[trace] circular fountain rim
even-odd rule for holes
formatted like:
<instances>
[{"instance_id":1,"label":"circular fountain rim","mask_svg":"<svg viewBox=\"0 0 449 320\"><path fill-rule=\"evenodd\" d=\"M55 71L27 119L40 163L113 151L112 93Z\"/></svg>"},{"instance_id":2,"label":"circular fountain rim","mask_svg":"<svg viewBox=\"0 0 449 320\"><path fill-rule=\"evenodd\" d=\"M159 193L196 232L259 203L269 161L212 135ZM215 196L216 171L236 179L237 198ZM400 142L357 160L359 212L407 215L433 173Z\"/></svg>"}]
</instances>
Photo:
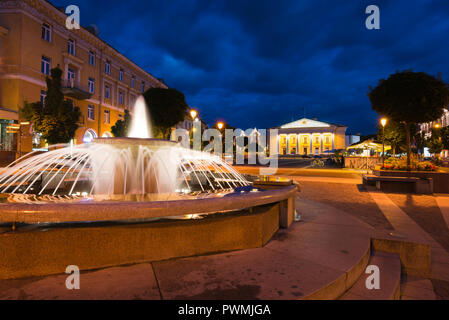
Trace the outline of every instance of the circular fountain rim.
<instances>
[{"instance_id":1,"label":"circular fountain rim","mask_svg":"<svg viewBox=\"0 0 449 320\"><path fill-rule=\"evenodd\" d=\"M101 137L99 138L95 138L91 141L94 143L108 144L115 145L121 144L134 145L176 145L178 144L178 142L169 140L153 138L148 138L126 137Z\"/></svg>"},{"instance_id":2,"label":"circular fountain rim","mask_svg":"<svg viewBox=\"0 0 449 320\"><path fill-rule=\"evenodd\" d=\"M297 191L296 184L285 187L255 192L230 194L225 197L179 200L134 202L127 201L84 203L48 203L44 204L22 203L0 203L0 222L37 223L83 222L118 221L127 221L136 219L149 219L169 217L190 214L211 214L226 211L235 211L282 201L293 197Z\"/></svg>"}]
</instances>

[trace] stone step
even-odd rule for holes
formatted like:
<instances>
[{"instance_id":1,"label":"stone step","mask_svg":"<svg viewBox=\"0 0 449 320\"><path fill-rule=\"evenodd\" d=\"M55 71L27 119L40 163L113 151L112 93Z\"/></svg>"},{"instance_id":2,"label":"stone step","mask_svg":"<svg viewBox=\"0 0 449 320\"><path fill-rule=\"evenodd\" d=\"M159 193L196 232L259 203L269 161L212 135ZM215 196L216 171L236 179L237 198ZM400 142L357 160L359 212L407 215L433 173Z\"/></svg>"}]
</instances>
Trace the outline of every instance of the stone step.
<instances>
[{"instance_id":1,"label":"stone step","mask_svg":"<svg viewBox=\"0 0 449 320\"><path fill-rule=\"evenodd\" d=\"M420 278L416 277L408 276L404 276L401 282L401 300L436 300L436 297L432 283L429 279Z\"/></svg>"},{"instance_id":2,"label":"stone step","mask_svg":"<svg viewBox=\"0 0 449 320\"><path fill-rule=\"evenodd\" d=\"M368 289L366 285L367 280L373 273L363 273L353 286L340 297L341 300L398 300L400 297L401 269L401 264L399 256L396 254L374 251L371 256L367 266L367 268L372 265L379 267L380 289Z\"/></svg>"}]
</instances>

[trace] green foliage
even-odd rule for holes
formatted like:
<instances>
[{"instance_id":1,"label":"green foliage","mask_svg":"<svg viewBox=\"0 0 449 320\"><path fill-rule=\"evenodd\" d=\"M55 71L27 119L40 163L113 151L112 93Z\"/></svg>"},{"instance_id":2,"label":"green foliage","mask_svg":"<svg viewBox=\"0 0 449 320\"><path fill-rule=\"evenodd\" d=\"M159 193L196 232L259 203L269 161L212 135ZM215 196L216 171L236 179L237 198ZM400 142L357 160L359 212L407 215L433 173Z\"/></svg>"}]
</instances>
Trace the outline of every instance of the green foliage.
<instances>
[{"instance_id":1,"label":"green foliage","mask_svg":"<svg viewBox=\"0 0 449 320\"><path fill-rule=\"evenodd\" d=\"M397 153L403 153L407 151L406 138L406 130L404 122L399 122L392 120L388 120L384 130L385 137L385 144L391 146L391 151L394 156ZM418 129L418 125L412 124L410 127L410 133L414 140L416 145L416 150L422 150L424 146L424 141ZM378 126L377 140L382 142L383 129L381 125Z\"/></svg>"},{"instance_id":2,"label":"green foliage","mask_svg":"<svg viewBox=\"0 0 449 320\"><path fill-rule=\"evenodd\" d=\"M449 126L445 126L447 127L442 127L440 130L440 135L443 146L443 149L449 150Z\"/></svg>"},{"instance_id":3,"label":"green foliage","mask_svg":"<svg viewBox=\"0 0 449 320\"><path fill-rule=\"evenodd\" d=\"M422 72L403 71L390 75L388 79L384 79L380 80L378 85L368 93L368 95L372 105L372 109L391 120L405 124L405 131L407 155L407 164L410 165L410 139L411 135L410 130L411 125L435 120L441 117L443 113L443 108L449 104L449 87L440 79L434 77Z\"/></svg>"},{"instance_id":4,"label":"green foliage","mask_svg":"<svg viewBox=\"0 0 449 320\"><path fill-rule=\"evenodd\" d=\"M188 109L184 94L175 89L151 88L143 93L152 120L155 133L154 137L159 133L164 139L169 139L171 128L185 119L186 113Z\"/></svg>"},{"instance_id":5,"label":"green foliage","mask_svg":"<svg viewBox=\"0 0 449 320\"><path fill-rule=\"evenodd\" d=\"M47 89L47 95L44 101L44 106L39 102L29 103L25 103L24 107L20 110L20 116L31 122L33 125L34 130L42 134L42 138L46 139L49 144L65 143L69 142L73 138L78 127L78 123L81 113L78 107L74 107L71 101L65 100L61 88L61 84L62 70L58 67L51 69L51 77L46 77Z\"/></svg>"},{"instance_id":6,"label":"green foliage","mask_svg":"<svg viewBox=\"0 0 449 320\"><path fill-rule=\"evenodd\" d=\"M432 128L431 135L426 141L426 145L429 149L429 152L438 155L442 151L444 147L441 134L441 129L439 128Z\"/></svg>"},{"instance_id":7,"label":"green foliage","mask_svg":"<svg viewBox=\"0 0 449 320\"><path fill-rule=\"evenodd\" d=\"M385 138L385 144L391 146L393 155L406 151L405 148L406 145L405 128L404 124L393 120L387 122L384 130ZM383 130L382 126L379 126L377 136L377 141L382 141L383 135Z\"/></svg>"},{"instance_id":8,"label":"green foliage","mask_svg":"<svg viewBox=\"0 0 449 320\"><path fill-rule=\"evenodd\" d=\"M124 120L117 120L114 126L111 127L111 131L115 138L116 137L126 137L130 128L131 122L131 116L128 110L125 110L124 116Z\"/></svg>"}]
</instances>

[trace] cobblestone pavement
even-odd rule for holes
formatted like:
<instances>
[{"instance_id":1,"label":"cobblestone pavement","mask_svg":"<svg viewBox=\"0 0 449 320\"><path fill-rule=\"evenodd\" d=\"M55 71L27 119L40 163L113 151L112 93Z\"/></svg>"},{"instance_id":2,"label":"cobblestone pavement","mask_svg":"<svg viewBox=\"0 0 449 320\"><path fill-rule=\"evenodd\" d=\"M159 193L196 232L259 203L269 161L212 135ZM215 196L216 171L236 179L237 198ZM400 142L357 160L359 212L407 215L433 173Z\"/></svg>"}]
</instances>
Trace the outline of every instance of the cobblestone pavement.
<instances>
[{"instance_id":1,"label":"cobblestone pavement","mask_svg":"<svg viewBox=\"0 0 449 320\"><path fill-rule=\"evenodd\" d=\"M434 296L438 299L449 299L449 195L442 194L430 195L402 194L377 192L374 187L363 187L360 172L344 170L313 170L288 168L279 170L277 175L291 178L299 182L301 188L300 199L310 200L327 204L351 215L375 228L405 233L418 233L432 242L432 263L435 267L427 284L433 286ZM238 168L241 172L255 174L255 168ZM413 280L410 287L414 287L414 282L420 283ZM411 298L419 299L418 295ZM423 294L422 299L428 298Z\"/></svg>"}]
</instances>

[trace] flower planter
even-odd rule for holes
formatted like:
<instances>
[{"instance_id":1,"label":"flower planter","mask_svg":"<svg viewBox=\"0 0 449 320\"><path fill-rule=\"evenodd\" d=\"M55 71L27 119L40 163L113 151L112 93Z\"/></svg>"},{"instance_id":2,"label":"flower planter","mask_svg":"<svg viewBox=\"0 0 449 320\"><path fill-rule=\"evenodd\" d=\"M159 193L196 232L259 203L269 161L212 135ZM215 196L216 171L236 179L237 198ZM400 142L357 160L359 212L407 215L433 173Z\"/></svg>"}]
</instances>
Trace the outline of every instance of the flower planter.
<instances>
[{"instance_id":1,"label":"flower planter","mask_svg":"<svg viewBox=\"0 0 449 320\"><path fill-rule=\"evenodd\" d=\"M431 178L433 181L433 192L438 193L449 193L449 173L436 171L408 171L390 170L386 170L374 169L373 174L377 176L384 176L407 177L415 177L425 179Z\"/></svg>"}]
</instances>

